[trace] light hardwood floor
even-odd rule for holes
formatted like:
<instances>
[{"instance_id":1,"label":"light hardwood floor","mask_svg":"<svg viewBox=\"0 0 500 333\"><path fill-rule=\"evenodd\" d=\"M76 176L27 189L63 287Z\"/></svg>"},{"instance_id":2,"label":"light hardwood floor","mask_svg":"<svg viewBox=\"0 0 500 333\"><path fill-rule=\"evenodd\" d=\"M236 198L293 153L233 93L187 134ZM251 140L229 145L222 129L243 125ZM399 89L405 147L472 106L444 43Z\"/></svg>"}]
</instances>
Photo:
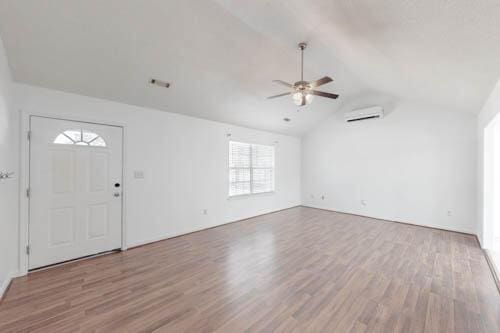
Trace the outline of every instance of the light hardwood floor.
<instances>
[{"instance_id":1,"label":"light hardwood floor","mask_svg":"<svg viewBox=\"0 0 500 333\"><path fill-rule=\"evenodd\" d=\"M155 243L127 251L73 263L34 273L14 280L0 308L0 332L73 332L77 331L126 332L238 332L242 331L285 332L500 332L500 297L484 256L474 236L301 207L287 210Z\"/></svg>"}]
</instances>

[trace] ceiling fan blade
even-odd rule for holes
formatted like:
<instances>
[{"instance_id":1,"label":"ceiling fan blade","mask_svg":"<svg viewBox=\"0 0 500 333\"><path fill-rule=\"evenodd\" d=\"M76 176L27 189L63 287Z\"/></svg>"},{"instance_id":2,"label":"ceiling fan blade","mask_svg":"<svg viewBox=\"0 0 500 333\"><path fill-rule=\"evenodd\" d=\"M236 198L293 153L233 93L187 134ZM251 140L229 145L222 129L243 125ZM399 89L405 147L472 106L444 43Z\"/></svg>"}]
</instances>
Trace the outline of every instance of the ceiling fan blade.
<instances>
[{"instance_id":1,"label":"ceiling fan blade","mask_svg":"<svg viewBox=\"0 0 500 333\"><path fill-rule=\"evenodd\" d=\"M293 85L284 81L280 80L273 80L273 82L283 85L287 87L288 87L292 88L293 86Z\"/></svg>"},{"instance_id":2,"label":"ceiling fan blade","mask_svg":"<svg viewBox=\"0 0 500 333\"><path fill-rule=\"evenodd\" d=\"M310 93L314 95L323 97L335 99L339 97L339 95L325 92L318 91L312 90L310 90Z\"/></svg>"},{"instance_id":3,"label":"ceiling fan blade","mask_svg":"<svg viewBox=\"0 0 500 333\"><path fill-rule=\"evenodd\" d=\"M313 88L326 84L333 81L334 80L327 76L324 77L318 80L309 82L310 87Z\"/></svg>"},{"instance_id":4,"label":"ceiling fan blade","mask_svg":"<svg viewBox=\"0 0 500 333\"><path fill-rule=\"evenodd\" d=\"M268 97L267 98L267 99L271 99L284 96L289 95L293 94L291 93L293 92L287 92L285 93L284 93Z\"/></svg>"}]
</instances>

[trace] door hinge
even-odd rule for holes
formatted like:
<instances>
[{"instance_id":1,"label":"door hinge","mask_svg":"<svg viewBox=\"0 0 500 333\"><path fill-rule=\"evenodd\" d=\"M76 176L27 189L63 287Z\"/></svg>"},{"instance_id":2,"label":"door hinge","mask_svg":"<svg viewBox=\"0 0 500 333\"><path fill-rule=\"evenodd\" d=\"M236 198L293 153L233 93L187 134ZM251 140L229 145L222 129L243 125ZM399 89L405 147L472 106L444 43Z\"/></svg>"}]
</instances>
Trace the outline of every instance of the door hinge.
<instances>
[{"instance_id":1,"label":"door hinge","mask_svg":"<svg viewBox=\"0 0 500 333\"><path fill-rule=\"evenodd\" d=\"M30 198L31 192L30 188L27 188L26 191L26 195L29 199Z\"/></svg>"},{"instance_id":2,"label":"door hinge","mask_svg":"<svg viewBox=\"0 0 500 333\"><path fill-rule=\"evenodd\" d=\"M31 136L33 135L31 135L32 133L30 129L27 133L27 140L30 141L31 140Z\"/></svg>"},{"instance_id":3,"label":"door hinge","mask_svg":"<svg viewBox=\"0 0 500 333\"><path fill-rule=\"evenodd\" d=\"M26 247L26 254L29 255L30 253L30 247L28 244Z\"/></svg>"}]
</instances>

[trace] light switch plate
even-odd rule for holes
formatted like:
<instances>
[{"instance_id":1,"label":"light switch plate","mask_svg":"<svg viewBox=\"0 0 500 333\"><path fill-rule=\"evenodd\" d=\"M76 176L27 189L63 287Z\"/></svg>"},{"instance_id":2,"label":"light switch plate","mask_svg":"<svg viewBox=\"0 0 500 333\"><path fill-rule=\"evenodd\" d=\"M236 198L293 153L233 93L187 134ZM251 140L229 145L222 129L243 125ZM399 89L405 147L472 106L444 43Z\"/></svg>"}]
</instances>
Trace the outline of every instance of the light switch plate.
<instances>
[{"instance_id":1,"label":"light switch plate","mask_svg":"<svg viewBox=\"0 0 500 333\"><path fill-rule=\"evenodd\" d=\"M143 179L144 177L144 173L145 172L136 170L135 172L134 170L134 178L137 179Z\"/></svg>"}]
</instances>

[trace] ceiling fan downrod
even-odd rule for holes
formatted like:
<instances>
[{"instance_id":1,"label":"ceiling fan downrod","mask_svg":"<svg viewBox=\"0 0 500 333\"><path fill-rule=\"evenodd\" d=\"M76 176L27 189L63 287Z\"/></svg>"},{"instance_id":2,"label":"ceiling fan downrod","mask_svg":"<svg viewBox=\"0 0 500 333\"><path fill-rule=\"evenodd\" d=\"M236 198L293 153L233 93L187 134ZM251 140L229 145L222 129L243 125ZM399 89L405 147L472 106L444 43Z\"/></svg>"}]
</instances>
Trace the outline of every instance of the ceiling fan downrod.
<instances>
[{"instance_id":1,"label":"ceiling fan downrod","mask_svg":"<svg viewBox=\"0 0 500 333\"><path fill-rule=\"evenodd\" d=\"M301 51L301 81L304 81L303 77L303 73L304 55L304 51L307 46L307 43L305 42L300 42L298 45L298 46Z\"/></svg>"}]
</instances>

